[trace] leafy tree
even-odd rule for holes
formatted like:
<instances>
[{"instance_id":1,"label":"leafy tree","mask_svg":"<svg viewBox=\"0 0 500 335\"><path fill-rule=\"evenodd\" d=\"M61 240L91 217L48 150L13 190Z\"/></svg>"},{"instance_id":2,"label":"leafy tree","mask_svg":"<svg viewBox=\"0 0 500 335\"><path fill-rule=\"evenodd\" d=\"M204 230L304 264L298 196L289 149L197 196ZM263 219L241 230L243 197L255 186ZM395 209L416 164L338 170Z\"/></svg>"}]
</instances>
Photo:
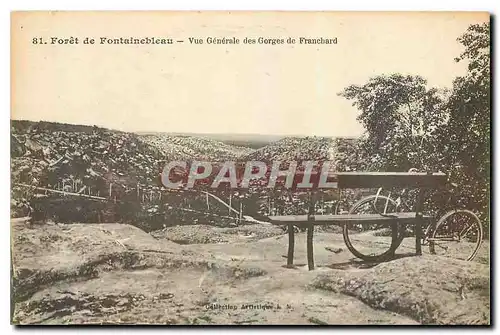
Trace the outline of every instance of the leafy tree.
<instances>
[{"instance_id":1,"label":"leafy tree","mask_svg":"<svg viewBox=\"0 0 500 335\"><path fill-rule=\"evenodd\" d=\"M468 62L468 72L463 76L454 79L452 92L445 106L449 113L449 119L442 131L439 141L441 142L447 158L446 162L448 166L460 166L457 177L461 186L463 201L468 207L474 207L482 212L483 219L487 218L488 213L490 174L490 116L491 112L490 83L490 27L489 23L470 25L465 34L458 38L458 42L464 46L464 50L460 56L456 58L457 62Z\"/></svg>"},{"instance_id":2,"label":"leafy tree","mask_svg":"<svg viewBox=\"0 0 500 335\"><path fill-rule=\"evenodd\" d=\"M358 119L366 129L362 147L368 159L363 169L388 171L407 170L413 166L421 170L439 170L454 174L453 179L459 186L459 203L463 206L478 211L484 223L488 226L489 204L490 164L490 115L491 111L490 90L490 23L470 25L464 34L456 40L464 46L464 51L456 58L457 62L469 62L466 75L456 78L450 91L427 88L427 81L419 76L396 74L375 76L363 85L351 85L338 94L353 102L360 112Z\"/></svg>"},{"instance_id":3,"label":"leafy tree","mask_svg":"<svg viewBox=\"0 0 500 335\"><path fill-rule=\"evenodd\" d=\"M375 76L362 86L352 85L338 94L353 101L353 106L357 107L361 112L357 119L365 126L366 136L362 148L372 156L365 168L389 171L407 170L413 167L421 169L426 169L440 161L439 152L430 149L434 146L437 130L446 122L446 114L442 108L445 93L435 88L428 89L426 80L419 76L396 74Z\"/></svg>"}]
</instances>

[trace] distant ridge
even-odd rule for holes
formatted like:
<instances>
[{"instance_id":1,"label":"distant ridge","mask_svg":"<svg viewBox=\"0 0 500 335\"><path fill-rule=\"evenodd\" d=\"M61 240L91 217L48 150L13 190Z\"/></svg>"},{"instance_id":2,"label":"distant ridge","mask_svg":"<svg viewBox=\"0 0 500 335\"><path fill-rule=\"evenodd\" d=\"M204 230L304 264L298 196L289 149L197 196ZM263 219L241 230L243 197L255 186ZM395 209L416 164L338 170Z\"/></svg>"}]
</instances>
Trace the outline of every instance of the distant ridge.
<instances>
[{"instance_id":1,"label":"distant ridge","mask_svg":"<svg viewBox=\"0 0 500 335\"><path fill-rule=\"evenodd\" d=\"M336 139L336 136L320 136L298 135L272 135L268 134L244 133L207 133L173 132L135 132L139 135L164 135L182 137L182 136L191 137L205 138L222 142L229 145L252 148L253 149L259 149L271 144L287 138L324 138ZM342 137L343 139L350 140L356 139L358 137Z\"/></svg>"},{"instance_id":2,"label":"distant ridge","mask_svg":"<svg viewBox=\"0 0 500 335\"><path fill-rule=\"evenodd\" d=\"M185 132L187 133L177 132L136 132L136 134L141 135L165 135L181 137L181 136L203 138L209 139L222 142L226 144L231 145L256 149L263 147L269 144L285 138L287 136L279 135L248 134L222 133L193 133Z\"/></svg>"}]
</instances>

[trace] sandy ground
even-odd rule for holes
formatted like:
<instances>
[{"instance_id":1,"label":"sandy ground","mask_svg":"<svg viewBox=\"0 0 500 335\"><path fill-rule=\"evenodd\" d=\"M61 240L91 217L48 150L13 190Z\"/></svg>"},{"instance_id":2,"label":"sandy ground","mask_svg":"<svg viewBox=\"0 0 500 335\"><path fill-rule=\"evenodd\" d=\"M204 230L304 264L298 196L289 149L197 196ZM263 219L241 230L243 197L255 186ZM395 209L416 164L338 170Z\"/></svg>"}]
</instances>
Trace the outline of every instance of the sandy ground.
<instances>
[{"instance_id":1,"label":"sandy ground","mask_svg":"<svg viewBox=\"0 0 500 335\"><path fill-rule=\"evenodd\" d=\"M219 228L190 226L170 228L162 232L148 234L133 226L120 224L87 224L26 226L22 220L13 219L11 223L14 267L14 324L92 324L96 323L187 324L490 324L489 243L484 243L475 262L469 262L428 254L425 247L423 256L413 257L412 241L404 241L397 259L382 264L368 264L355 259L345 247L341 234L320 232L315 235L315 270L308 271L306 265L305 234L299 233L296 240L295 269L286 268L287 236L278 228L259 225L234 228Z\"/></svg>"}]
</instances>

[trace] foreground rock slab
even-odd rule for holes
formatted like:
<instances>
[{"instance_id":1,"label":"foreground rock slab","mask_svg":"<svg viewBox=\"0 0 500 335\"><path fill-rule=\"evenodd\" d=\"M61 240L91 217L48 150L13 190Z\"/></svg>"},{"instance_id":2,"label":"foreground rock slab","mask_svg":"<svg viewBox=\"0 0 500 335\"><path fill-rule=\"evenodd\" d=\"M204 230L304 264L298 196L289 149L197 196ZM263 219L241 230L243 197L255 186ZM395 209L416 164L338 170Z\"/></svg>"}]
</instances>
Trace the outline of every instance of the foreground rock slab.
<instances>
[{"instance_id":1,"label":"foreground rock slab","mask_svg":"<svg viewBox=\"0 0 500 335\"><path fill-rule=\"evenodd\" d=\"M337 233L318 233L316 250L317 268L313 272L306 269L305 234L297 233L296 269L284 268L287 243L286 235L267 228L260 231L258 226L235 228L204 227L198 230L193 226L186 229L191 244L174 243L182 229L169 230L155 237L133 226L122 224L86 224L27 226L19 220L11 222L13 243L13 321L18 324L310 324L318 325L331 324L489 324L489 265L430 256L402 258L383 264L362 264L342 249L342 237ZM222 242L206 236L222 236L226 241Z\"/></svg>"},{"instance_id":2,"label":"foreground rock slab","mask_svg":"<svg viewBox=\"0 0 500 335\"><path fill-rule=\"evenodd\" d=\"M426 255L421 257L408 257L377 265L370 269L352 272L348 271L322 274L311 283L313 287L349 295L362 301L372 307L392 311L409 317L423 324L461 324L466 325L477 324L485 325L490 323L490 285L489 274L490 270L487 265Z\"/></svg>"}]
</instances>

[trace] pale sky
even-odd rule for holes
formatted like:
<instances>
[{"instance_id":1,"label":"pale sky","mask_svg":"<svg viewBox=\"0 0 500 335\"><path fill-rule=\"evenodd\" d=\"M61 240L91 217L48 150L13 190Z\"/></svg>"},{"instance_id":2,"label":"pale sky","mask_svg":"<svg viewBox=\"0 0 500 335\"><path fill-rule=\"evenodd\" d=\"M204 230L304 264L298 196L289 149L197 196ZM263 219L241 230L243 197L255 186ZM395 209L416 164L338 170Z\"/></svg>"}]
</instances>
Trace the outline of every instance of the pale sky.
<instances>
[{"instance_id":1,"label":"pale sky","mask_svg":"<svg viewBox=\"0 0 500 335\"><path fill-rule=\"evenodd\" d=\"M208 133L252 133L284 135L357 136L364 130L356 120L358 111L336 94L349 84L363 84L372 76L397 72L420 75L427 79L430 86L450 87L454 77L465 73L466 64L453 62L463 49L456 40L471 24L489 21L488 13L387 13L295 12L187 13L145 12L59 13L14 13L12 19L12 118L94 125L127 131L152 131ZM239 37L241 43L245 37L287 38L310 37L338 38L338 45L207 45L206 37ZM186 42L172 45L82 45L85 36L97 39L102 36L117 37L168 37ZM79 37L80 45L32 45L32 37L42 37L48 40L53 37ZM206 40L204 45L189 45L188 37L197 37Z\"/></svg>"}]
</instances>

